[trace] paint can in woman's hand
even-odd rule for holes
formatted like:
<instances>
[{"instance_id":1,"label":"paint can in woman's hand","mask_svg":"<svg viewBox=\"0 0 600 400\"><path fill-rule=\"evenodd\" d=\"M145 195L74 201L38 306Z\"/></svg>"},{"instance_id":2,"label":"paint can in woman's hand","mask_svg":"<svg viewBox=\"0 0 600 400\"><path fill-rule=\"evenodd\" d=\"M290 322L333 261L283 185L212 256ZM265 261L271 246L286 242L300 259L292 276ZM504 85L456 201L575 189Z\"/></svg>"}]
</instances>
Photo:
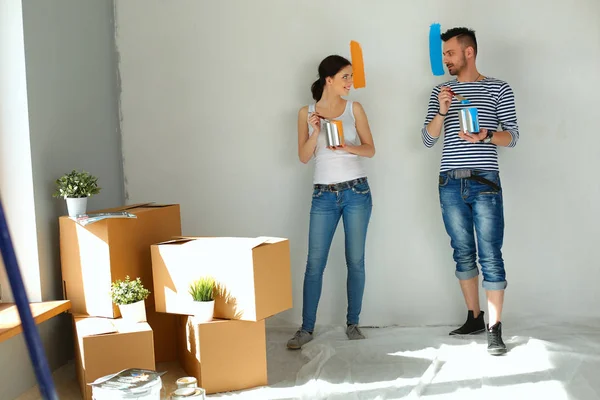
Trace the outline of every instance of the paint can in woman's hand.
<instances>
[{"instance_id":1,"label":"paint can in woman's hand","mask_svg":"<svg viewBox=\"0 0 600 400\"><path fill-rule=\"evenodd\" d=\"M324 119L322 123L326 136L327 147L339 147L344 145L345 143L343 131L343 126L342 121L336 120L330 120Z\"/></svg>"}]
</instances>

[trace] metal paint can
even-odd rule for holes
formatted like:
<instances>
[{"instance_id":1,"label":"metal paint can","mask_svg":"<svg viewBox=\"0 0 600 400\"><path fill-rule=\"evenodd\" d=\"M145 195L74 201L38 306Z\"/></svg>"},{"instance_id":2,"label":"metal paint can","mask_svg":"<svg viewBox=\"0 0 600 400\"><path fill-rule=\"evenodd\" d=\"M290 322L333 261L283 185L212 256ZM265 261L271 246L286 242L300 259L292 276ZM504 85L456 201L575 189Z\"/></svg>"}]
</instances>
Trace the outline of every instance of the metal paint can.
<instances>
[{"instance_id":1,"label":"metal paint can","mask_svg":"<svg viewBox=\"0 0 600 400\"><path fill-rule=\"evenodd\" d=\"M462 132L479 133L480 130L478 116L478 111L476 107L472 107L468 106L470 104L469 100L464 100L460 103L466 106L459 110L459 120L460 128Z\"/></svg>"},{"instance_id":2,"label":"metal paint can","mask_svg":"<svg viewBox=\"0 0 600 400\"><path fill-rule=\"evenodd\" d=\"M179 388L170 394L170 399L173 400L189 399L198 400L202 399L202 400L206 399L205 395L206 393L204 389L200 388Z\"/></svg>"},{"instance_id":3,"label":"metal paint can","mask_svg":"<svg viewBox=\"0 0 600 400\"><path fill-rule=\"evenodd\" d=\"M337 147L341 146L345 144L342 121L336 120L323 120L323 123L325 130L327 146L330 147Z\"/></svg>"},{"instance_id":4,"label":"metal paint can","mask_svg":"<svg viewBox=\"0 0 600 400\"><path fill-rule=\"evenodd\" d=\"M196 388L197 386L197 379L194 377L183 377L178 379L177 378L176 384L178 389L181 388Z\"/></svg>"}]
</instances>

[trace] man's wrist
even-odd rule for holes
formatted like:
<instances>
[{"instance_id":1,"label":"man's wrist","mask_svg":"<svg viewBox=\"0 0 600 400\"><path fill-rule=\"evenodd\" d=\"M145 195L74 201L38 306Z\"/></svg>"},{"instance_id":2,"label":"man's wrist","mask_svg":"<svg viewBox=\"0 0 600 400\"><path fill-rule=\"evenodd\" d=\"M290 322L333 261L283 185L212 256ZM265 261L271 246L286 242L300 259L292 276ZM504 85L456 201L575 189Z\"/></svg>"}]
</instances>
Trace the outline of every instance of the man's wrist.
<instances>
[{"instance_id":1,"label":"man's wrist","mask_svg":"<svg viewBox=\"0 0 600 400\"><path fill-rule=\"evenodd\" d=\"M438 115L442 116L443 117L447 116L448 112L447 110L446 113L442 113L441 110L438 110Z\"/></svg>"},{"instance_id":2,"label":"man's wrist","mask_svg":"<svg viewBox=\"0 0 600 400\"><path fill-rule=\"evenodd\" d=\"M494 132L492 131L488 131L486 137L485 137L479 141L481 142L484 143L491 143L493 138Z\"/></svg>"}]
</instances>

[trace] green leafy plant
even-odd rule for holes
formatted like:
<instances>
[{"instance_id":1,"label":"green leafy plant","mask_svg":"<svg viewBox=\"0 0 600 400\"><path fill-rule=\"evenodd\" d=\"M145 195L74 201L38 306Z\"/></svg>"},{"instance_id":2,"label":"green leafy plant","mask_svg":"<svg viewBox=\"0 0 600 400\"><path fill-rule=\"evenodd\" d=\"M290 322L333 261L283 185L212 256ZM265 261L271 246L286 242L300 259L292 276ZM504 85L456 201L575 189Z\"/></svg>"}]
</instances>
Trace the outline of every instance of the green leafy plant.
<instances>
[{"instance_id":1,"label":"green leafy plant","mask_svg":"<svg viewBox=\"0 0 600 400\"><path fill-rule=\"evenodd\" d=\"M195 281L190 284L189 292L192 297L194 301L201 301L205 302L214 300L215 280L211 277L204 277Z\"/></svg>"},{"instance_id":2,"label":"green leafy plant","mask_svg":"<svg viewBox=\"0 0 600 400\"><path fill-rule=\"evenodd\" d=\"M71 172L64 175L56 180L56 190L52 197L59 198L81 198L90 197L99 193L101 189L97 183L98 178L85 171L78 171L74 170Z\"/></svg>"},{"instance_id":3,"label":"green leafy plant","mask_svg":"<svg viewBox=\"0 0 600 400\"><path fill-rule=\"evenodd\" d=\"M111 296L114 303L118 305L123 305L132 304L146 299L151 292L144 287L139 277L132 281L128 275L125 280L117 280L111 284Z\"/></svg>"}]
</instances>

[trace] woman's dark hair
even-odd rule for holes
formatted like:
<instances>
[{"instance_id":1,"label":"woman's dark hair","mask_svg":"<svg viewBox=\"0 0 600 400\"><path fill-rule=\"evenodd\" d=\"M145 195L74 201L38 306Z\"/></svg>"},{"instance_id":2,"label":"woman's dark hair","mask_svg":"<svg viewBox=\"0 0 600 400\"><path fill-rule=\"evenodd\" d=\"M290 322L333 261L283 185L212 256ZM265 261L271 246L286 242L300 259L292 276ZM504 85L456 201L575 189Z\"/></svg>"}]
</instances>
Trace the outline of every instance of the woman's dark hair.
<instances>
[{"instance_id":1,"label":"woman's dark hair","mask_svg":"<svg viewBox=\"0 0 600 400\"><path fill-rule=\"evenodd\" d=\"M342 69L351 64L351 62L345 58L341 56L337 55L331 55L323 59L318 68L319 79L314 82L311 87L312 96L315 101L319 101L321 99L323 92L326 78L334 76Z\"/></svg>"}]
</instances>

